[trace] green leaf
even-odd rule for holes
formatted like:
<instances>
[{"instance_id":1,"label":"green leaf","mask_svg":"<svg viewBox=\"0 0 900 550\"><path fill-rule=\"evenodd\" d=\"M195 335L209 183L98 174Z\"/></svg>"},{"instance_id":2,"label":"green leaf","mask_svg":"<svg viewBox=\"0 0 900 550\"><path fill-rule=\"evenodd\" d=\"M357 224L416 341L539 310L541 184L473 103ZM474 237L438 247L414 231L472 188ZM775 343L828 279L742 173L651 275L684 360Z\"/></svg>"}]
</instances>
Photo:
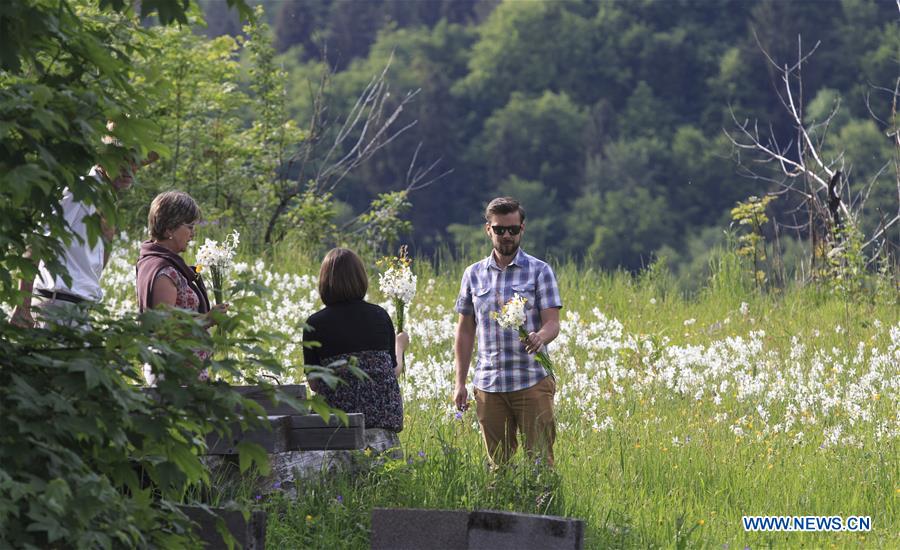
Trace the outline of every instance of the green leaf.
<instances>
[{"instance_id":1,"label":"green leaf","mask_svg":"<svg viewBox=\"0 0 900 550\"><path fill-rule=\"evenodd\" d=\"M204 475L204 468L197 455L193 452L191 447L185 444L173 444L167 450L166 457L176 465L181 472L185 475L188 482L195 483L201 480Z\"/></svg>"},{"instance_id":2,"label":"green leaf","mask_svg":"<svg viewBox=\"0 0 900 550\"><path fill-rule=\"evenodd\" d=\"M248 471L251 466L255 464L261 475L268 475L270 472L270 466L268 454L263 447L255 443L242 441L237 444L237 448L239 456L239 468L241 473Z\"/></svg>"}]
</instances>

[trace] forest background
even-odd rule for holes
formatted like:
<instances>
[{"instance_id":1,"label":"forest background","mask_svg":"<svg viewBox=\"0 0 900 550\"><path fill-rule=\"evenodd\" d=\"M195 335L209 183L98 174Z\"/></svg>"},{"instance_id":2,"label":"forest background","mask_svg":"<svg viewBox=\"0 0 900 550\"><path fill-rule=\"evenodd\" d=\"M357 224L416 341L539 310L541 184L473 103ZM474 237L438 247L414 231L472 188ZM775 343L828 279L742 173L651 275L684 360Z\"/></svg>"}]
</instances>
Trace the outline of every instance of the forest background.
<instances>
[{"instance_id":1,"label":"forest background","mask_svg":"<svg viewBox=\"0 0 900 550\"><path fill-rule=\"evenodd\" d=\"M482 248L481 215L485 202L497 194L518 196L528 210L526 250L542 257L583 260L599 268L637 270L660 258L690 287L708 267L711 251L727 243L736 202L782 190L780 166L736 149L731 141L740 123L758 124L764 139L795 145L798 134L776 91L784 92L779 69L766 58L790 65L815 48L802 67L802 120L817 129L822 159L844 173L849 183L843 201L854 205L875 181L858 225L867 236L898 211L890 108L900 60L900 27L894 2L866 0L774 1L497 2L492 0L318 0L257 2L272 28L243 28L225 2L203 0L206 30L167 29L159 39L168 86L157 89L155 119L170 150L145 178L150 183L134 196L132 228L140 228L151 195L162 188L179 187L201 198L207 220L239 228L249 243L286 241L316 251L340 243L388 251L401 238L419 255ZM801 195L787 193L767 205L769 223L761 229L768 242L776 242L782 270L793 275L809 255L807 215ZM359 112L386 128L386 133L371 137L372 150L352 150L365 161L345 173L319 179L342 124ZM331 163L351 152L363 124L357 124L330 157ZM379 104L367 113L356 101L365 92ZM900 226L886 231L890 252L900 240ZM366 88L388 66L382 81Z\"/></svg>"}]
</instances>

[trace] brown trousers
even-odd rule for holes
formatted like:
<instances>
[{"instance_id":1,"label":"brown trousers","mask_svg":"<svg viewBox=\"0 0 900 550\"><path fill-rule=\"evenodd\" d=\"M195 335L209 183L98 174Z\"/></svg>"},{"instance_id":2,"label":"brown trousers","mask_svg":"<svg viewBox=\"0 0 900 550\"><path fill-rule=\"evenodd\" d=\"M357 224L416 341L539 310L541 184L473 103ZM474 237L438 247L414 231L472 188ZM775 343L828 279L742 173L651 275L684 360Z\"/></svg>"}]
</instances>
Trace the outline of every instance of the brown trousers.
<instances>
[{"instance_id":1,"label":"brown trousers","mask_svg":"<svg viewBox=\"0 0 900 550\"><path fill-rule=\"evenodd\" d=\"M553 466L553 446L556 435L553 407L556 384L554 380L548 376L530 388L511 392L486 392L475 388L474 393L477 416L481 426L488 455L493 464L500 464L510 460L518 446L517 433L521 432L524 436L524 445L529 457L542 458L549 465Z\"/></svg>"}]
</instances>

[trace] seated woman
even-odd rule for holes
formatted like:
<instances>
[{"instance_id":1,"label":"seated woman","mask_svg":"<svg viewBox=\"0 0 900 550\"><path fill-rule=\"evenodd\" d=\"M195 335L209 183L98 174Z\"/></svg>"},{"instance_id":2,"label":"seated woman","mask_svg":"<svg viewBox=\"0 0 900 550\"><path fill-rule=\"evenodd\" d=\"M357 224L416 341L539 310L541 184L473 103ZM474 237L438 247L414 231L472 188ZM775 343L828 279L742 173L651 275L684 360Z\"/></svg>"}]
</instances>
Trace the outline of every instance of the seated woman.
<instances>
[{"instance_id":1,"label":"seated woman","mask_svg":"<svg viewBox=\"0 0 900 550\"><path fill-rule=\"evenodd\" d=\"M213 322L209 316L210 302L203 281L195 270L189 267L181 256L194 236L194 228L200 217L200 208L192 197L186 193L178 191L169 191L157 195L151 204L148 216L148 227L150 239L141 244L139 258L136 265L136 280L139 310L142 312L163 305L191 311L204 315L206 327L212 326ZM145 375L151 385L155 382L155 378L145 366ZM227 311L227 303L211 308L219 311ZM198 379L205 381L208 377L208 371L202 371ZM198 357L203 360L209 356L208 352L197 352Z\"/></svg>"},{"instance_id":2,"label":"seated woman","mask_svg":"<svg viewBox=\"0 0 900 550\"><path fill-rule=\"evenodd\" d=\"M370 377L366 380L356 377L345 368L338 367L336 374L345 381L333 389L324 383L314 379L309 380L310 388L324 397L329 405L349 413L364 413L367 445L374 450L380 452L399 447L398 433L403 429L403 410L400 390L397 378L403 369L403 354L409 342L408 334L401 332L395 336L393 324L389 315L382 307L364 301L368 286L366 271L360 257L350 250L336 247L328 252L324 259L319 273L318 290L325 308L310 316L306 322L309 328L303 331L303 342L316 341L320 347L304 347L304 364L326 366L336 361L356 358L358 367Z\"/></svg>"}]
</instances>

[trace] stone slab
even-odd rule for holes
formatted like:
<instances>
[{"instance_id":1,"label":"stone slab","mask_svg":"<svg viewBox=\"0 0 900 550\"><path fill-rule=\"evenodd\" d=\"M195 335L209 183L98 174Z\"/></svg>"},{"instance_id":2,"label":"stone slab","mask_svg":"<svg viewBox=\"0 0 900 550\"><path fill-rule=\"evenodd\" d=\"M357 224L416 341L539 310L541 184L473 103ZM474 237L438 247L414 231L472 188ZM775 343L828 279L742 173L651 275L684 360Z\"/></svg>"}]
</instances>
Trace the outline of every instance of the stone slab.
<instances>
[{"instance_id":1,"label":"stone slab","mask_svg":"<svg viewBox=\"0 0 900 550\"><path fill-rule=\"evenodd\" d=\"M318 415L269 416L268 419L272 426L272 431L262 429L243 431L234 426L230 437L223 437L217 434L207 436L208 455L228 455L237 454L237 444L242 441L260 444L269 454L296 451L313 451L352 450L365 448L365 422L363 413L348 414L348 426L344 426L342 422L333 415L327 423Z\"/></svg>"},{"instance_id":2,"label":"stone slab","mask_svg":"<svg viewBox=\"0 0 900 550\"><path fill-rule=\"evenodd\" d=\"M307 411L301 410L297 410L290 405L282 401L275 403L270 399L266 387L256 386L232 386L233 390L242 395L242 397L256 401L266 412L269 416L306 414ZM280 394L301 401L306 398L306 387L303 385L282 385L278 386L274 386L276 396Z\"/></svg>"},{"instance_id":3,"label":"stone slab","mask_svg":"<svg viewBox=\"0 0 900 550\"><path fill-rule=\"evenodd\" d=\"M392 509L374 508L372 514L371 550L418 550L422 549L439 550L463 550L468 548L467 537L467 529L469 521L469 513L465 511L404 509Z\"/></svg>"},{"instance_id":4,"label":"stone slab","mask_svg":"<svg viewBox=\"0 0 900 550\"><path fill-rule=\"evenodd\" d=\"M584 523L581 519L481 510L472 512L464 511L377 508L372 513L371 549L375 550L432 548L446 550L558 550L579 550L583 549Z\"/></svg>"},{"instance_id":5,"label":"stone slab","mask_svg":"<svg viewBox=\"0 0 900 550\"><path fill-rule=\"evenodd\" d=\"M549 549L581 550L583 545L584 524L582 520L561 517L481 510L470 513L468 528L468 549L512 550Z\"/></svg>"},{"instance_id":6,"label":"stone slab","mask_svg":"<svg viewBox=\"0 0 900 550\"><path fill-rule=\"evenodd\" d=\"M238 511L211 507L209 511L199 506L182 505L178 507L195 525L194 530L197 536L202 542L204 548L211 549L228 548L217 528L218 518L222 519L226 527L239 546L245 550L264 550L266 534L266 511L252 511L249 521L245 520L243 515Z\"/></svg>"},{"instance_id":7,"label":"stone slab","mask_svg":"<svg viewBox=\"0 0 900 550\"><path fill-rule=\"evenodd\" d=\"M236 427L232 427L231 437L224 437L214 433L207 436L207 455L229 455L238 454L237 445L241 442L247 442L259 444L268 453L277 453L291 450L290 443L292 439L290 417L286 416L268 417L268 419L272 427L271 431L262 429L243 431Z\"/></svg>"}]
</instances>

